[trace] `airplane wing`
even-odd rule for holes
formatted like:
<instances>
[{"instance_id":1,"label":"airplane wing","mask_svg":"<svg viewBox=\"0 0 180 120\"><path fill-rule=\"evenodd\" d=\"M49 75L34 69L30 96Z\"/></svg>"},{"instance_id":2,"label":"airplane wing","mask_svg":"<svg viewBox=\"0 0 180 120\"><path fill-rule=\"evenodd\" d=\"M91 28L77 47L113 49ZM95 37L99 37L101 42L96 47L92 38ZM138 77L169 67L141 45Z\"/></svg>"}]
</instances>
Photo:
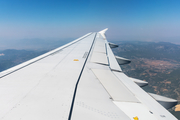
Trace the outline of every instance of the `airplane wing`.
<instances>
[{"instance_id":1,"label":"airplane wing","mask_svg":"<svg viewBox=\"0 0 180 120\"><path fill-rule=\"evenodd\" d=\"M0 120L94 120L138 120L178 120L163 107L169 108L176 104L176 100L145 92L141 87L142 86L147 85L147 83L134 78L130 78L123 73L119 65L130 63L130 60L120 57L114 55L111 49L118 46L108 42L106 39L105 33L107 29L97 32L88 33L88 34L65 45L40 56L26 62L4 71L0 73Z\"/></svg>"}]
</instances>

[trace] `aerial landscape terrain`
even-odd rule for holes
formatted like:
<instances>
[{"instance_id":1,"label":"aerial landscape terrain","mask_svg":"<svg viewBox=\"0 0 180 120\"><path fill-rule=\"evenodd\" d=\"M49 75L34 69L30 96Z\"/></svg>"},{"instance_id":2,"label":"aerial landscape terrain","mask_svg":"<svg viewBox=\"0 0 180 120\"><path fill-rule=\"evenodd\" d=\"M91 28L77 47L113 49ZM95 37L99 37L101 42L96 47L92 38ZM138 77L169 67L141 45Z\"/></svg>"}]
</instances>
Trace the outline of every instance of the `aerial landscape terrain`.
<instances>
[{"instance_id":1,"label":"aerial landscape terrain","mask_svg":"<svg viewBox=\"0 0 180 120\"><path fill-rule=\"evenodd\" d=\"M149 82L148 86L142 88L147 92L149 92L161 95L175 99L180 100L180 55L179 57L180 49L180 45L178 45L166 42L151 42L129 41L123 41L119 42L115 41L114 42L119 45L119 47L113 49L114 54L131 60L131 63L126 65L121 65L121 67L124 73L130 77L131 77L143 80ZM51 46L39 49L27 49L29 50L21 49L23 50L11 49L1 50L0 53L0 71L2 71L19 64L47 52L62 44L62 43L57 44L59 42L56 42L56 44ZM180 118L180 106L178 105L169 110L172 114L173 114L178 118Z\"/></svg>"}]
</instances>

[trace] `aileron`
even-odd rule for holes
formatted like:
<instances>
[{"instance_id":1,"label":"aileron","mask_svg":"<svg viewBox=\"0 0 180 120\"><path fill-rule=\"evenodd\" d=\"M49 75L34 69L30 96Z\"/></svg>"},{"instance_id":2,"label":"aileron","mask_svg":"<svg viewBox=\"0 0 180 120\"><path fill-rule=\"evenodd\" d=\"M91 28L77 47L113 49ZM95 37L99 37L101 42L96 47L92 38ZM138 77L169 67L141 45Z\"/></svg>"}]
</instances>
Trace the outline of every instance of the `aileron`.
<instances>
[{"instance_id":1,"label":"aileron","mask_svg":"<svg viewBox=\"0 0 180 120\"><path fill-rule=\"evenodd\" d=\"M104 87L110 95L114 101L118 101L133 102L139 102L133 94L122 84L110 70L109 70L93 69L92 70L93 72L100 81Z\"/></svg>"}]
</instances>

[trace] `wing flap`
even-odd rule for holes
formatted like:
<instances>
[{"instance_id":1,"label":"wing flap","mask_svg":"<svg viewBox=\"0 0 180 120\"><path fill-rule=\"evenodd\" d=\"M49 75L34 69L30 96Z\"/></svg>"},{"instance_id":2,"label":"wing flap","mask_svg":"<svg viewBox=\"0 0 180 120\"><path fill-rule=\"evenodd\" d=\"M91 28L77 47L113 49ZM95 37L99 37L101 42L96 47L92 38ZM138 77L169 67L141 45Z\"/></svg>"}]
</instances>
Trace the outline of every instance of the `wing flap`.
<instances>
[{"instance_id":1,"label":"wing flap","mask_svg":"<svg viewBox=\"0 0 180 120\"><path fill-rule=\"evenodd\" d=\"M117 71L121 72L122 70L119 65L110 47L107 41L108 40L105 40L106 44L107 54L110 68L112 69L110 70Z\"/></svg>"},{"instance_id":2,"label":"wing flap","mask_svg":"<svg viewBox=\"0 0 180 120\"><path fill-rule=\"evenodd\" d=\"M136 103L122 102L118 102L114 101L115 104L122 110L123 110L128 117L132 119L134 118L138 118L137 120L139 119L140 120L158 120L157 117L150 113L151 111L148 110L144 105L140 103ZM133 119L135 120L137 119Z\"/></svg>"},{"instance_id":3,"label":"wing flap","mask_svg":"<svg viewBox=\"0 0 180 120\"><path fill-rule=\"evenodd\" d=\"M98 38L97 36L96 38L95 44L94 47L91 58L91 62L102 64L107 65L109 64L107 57L106 51L105 42L102 38L100 38L100 35L101 34L98 34L96 35L99 36Z\"/></svg>"},{"instance_id":4,"label":"wing flap","mask_svg":"<svg viewBox=\"0 0 180 120\"><path fill-rule=\"evenodd\" d=\"M133 94L124 86L110 70L109 70L93 69L92 70L93 72L100 81L104 87L110 95L114 101L119 101L134 102L139 102Z\"/></svg>"},{"instance_id":5,"label":"wing flap","mask_svg":"<svg viewBox=\"0 0 180 120\"><path fill-rule=\"evenodd\" d=\"M99 39L101 40L96 41L95 46L93 51L96 52L100 52L106 54L106 50L104 40L103 40Z\"/></svg>"},{"instance_id":6,"label":"wing flap","mask_svg":"<svg viewBox=\"0 0 180 120\"><path fill-rule=\"evenodd\" d=\"M91 62L97 63L105 65L106 65L110 64L108 62L107 55L103 53L95 52L94 51L91 58Z\"/></svg>"}]
</instances>

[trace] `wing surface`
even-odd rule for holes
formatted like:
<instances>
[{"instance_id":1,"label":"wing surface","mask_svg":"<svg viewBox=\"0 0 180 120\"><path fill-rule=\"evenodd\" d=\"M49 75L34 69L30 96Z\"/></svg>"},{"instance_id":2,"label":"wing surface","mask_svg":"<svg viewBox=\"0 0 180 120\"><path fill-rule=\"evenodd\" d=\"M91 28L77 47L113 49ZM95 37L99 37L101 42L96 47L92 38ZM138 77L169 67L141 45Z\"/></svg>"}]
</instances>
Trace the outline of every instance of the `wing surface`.
<instances>
[{"instance_id":1,"label":"wing surface","mask_svg":"<svg viewBox=\"0 0 180 120\"><path fill-rule=\"evenodd\" d=\"M178 120L172 115L152 97L142 89L130 78L123 73L111 49L111 46L115 47L116 45L109 43L106 39L105 33L107 29L106 29L96 33L90 33L68 44L47 53L31 60L9 69L0 73L0 120L53 120L90 120L95 119L110 120L114 119L121 120L137 120L135 119L144 120Z\"/></svg>"}]
</instances>

